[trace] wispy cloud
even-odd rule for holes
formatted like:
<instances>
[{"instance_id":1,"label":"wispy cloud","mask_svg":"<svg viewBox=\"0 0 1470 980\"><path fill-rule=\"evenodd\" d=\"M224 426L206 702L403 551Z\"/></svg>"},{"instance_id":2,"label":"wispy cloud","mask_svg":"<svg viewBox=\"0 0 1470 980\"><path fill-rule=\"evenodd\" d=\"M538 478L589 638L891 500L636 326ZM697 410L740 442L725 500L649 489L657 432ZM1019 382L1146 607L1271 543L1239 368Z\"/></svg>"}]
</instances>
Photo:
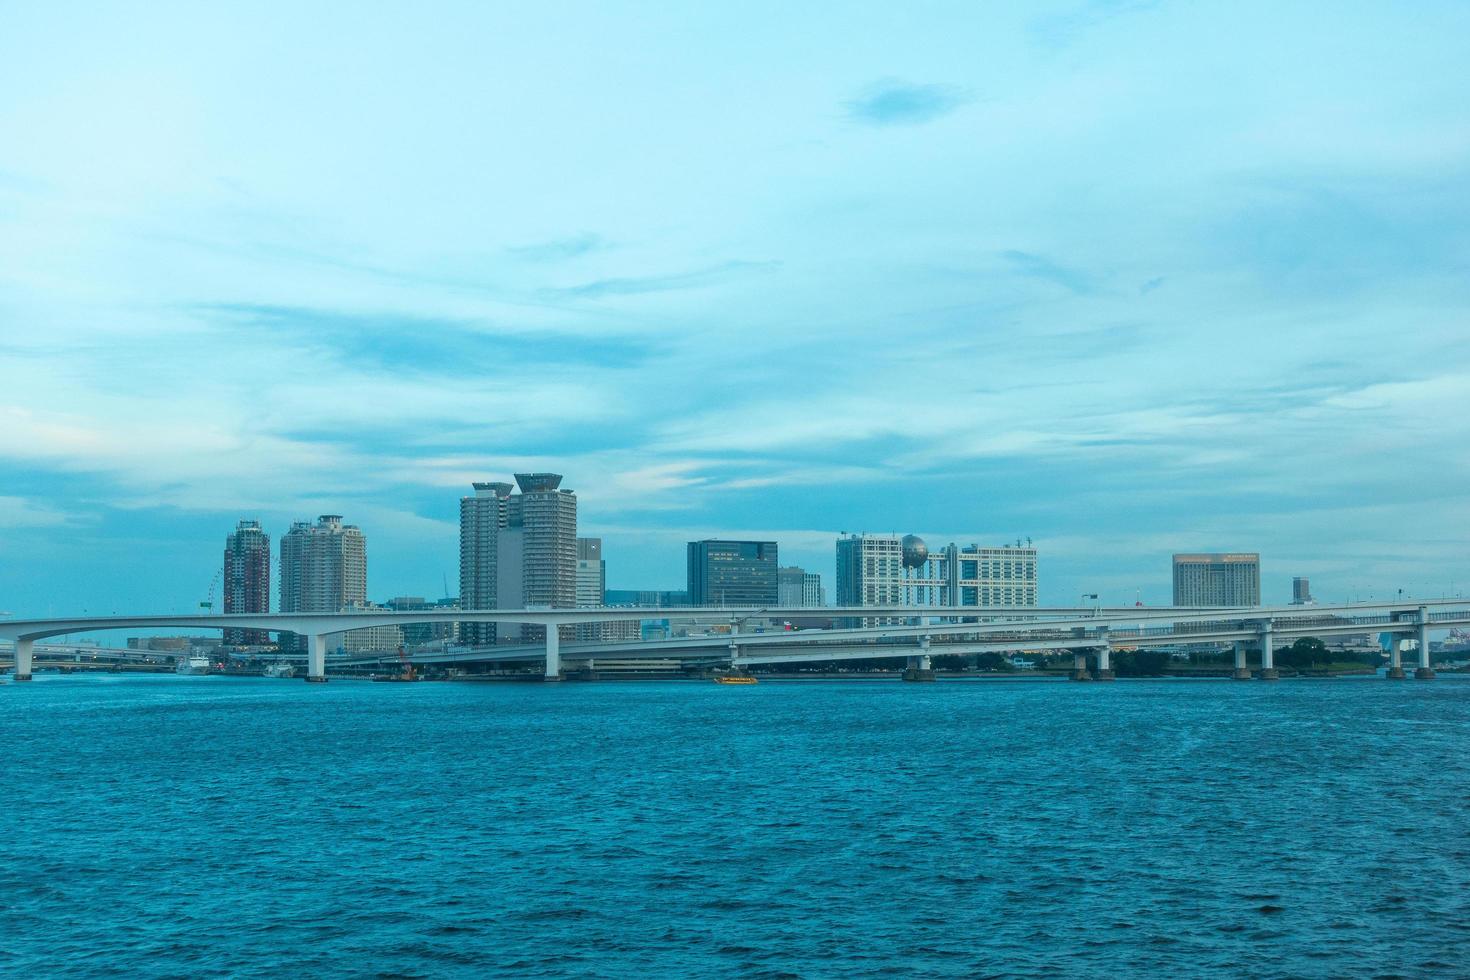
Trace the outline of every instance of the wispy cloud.
<instances>
[{"instance_id":1,"label":"wispy cloud","mask_svg":"<svg viewBox=\"0 0 1470 980\"><path fill-rule=\"evenodd\" d=\"M528 261L539 262L559 261L582 256L611 248L610 244L600 236L592 233L584 233L579 235L526 245L510 247L507 251L514 256Z\"/></svg>"},{"instance_id":2,"label":"wispy cloud","mask_svg":"<svg viewBox=\"0 0 1470 980\"><path fill-rule=\"evenodd\" d=\"M1007 250L1001 254L1018 274L1058 284L1076 294L1087 294L1095 291L1097 287L1092 278L1080 270L1062 265L1045 256L1017 250Z\"/></svg>"},{"instance_id":3,"label":"wispy cloud","mask_svg":"<svg viewBox=\"0 0 1470 980\"><path fill-rule=\"evenodd\" d=\"M238 329L244 335L273 334L277 342L307 348L333 360L383 370L448 376L562 365L586 365L601 368L628 368L644 362L651 354L650 342L640 338L584 336L546 330L510 332L483 322L450 318L237 303L200 305L196 310Z\"/></svg>"},{"instance_id":4,"label":"wispy cloud","mask_svg":"<svg viewBox=\"0 0 1470 980\"><path fill-rule=\"evenodd\" d=\"M910 83L895 79L885 79L872 84L857 97L846 103L850 118L861 123L880 126L915 125L930 122L952 112L972 100L962 89L947 85Z\"/></svg>"},{"instance_id":5,"label":"wispy cloud","mask_svg":"<svg viewBox=\"0 0 1470 980\"><path fill-rule=\"evenodd\" d=\"M0 528L45 527L54 527L72 523L74 516L45 504L22 497L0 495Z\"/></svg>"},{"instance_id":6,"label":"wispy cloud","mask_svg":"<svg viewBox=\"0 0 1470 980\"><path fill-rule=\"evenodd\" d=\"M583 299L596 299L615 296L626 296L700 288L725 282L738 277L773 273L781 267L780 261L732 261L688 272L654 276L605 278L572 286L544 289L542 294Z\"/></svg>"}]
</instances>

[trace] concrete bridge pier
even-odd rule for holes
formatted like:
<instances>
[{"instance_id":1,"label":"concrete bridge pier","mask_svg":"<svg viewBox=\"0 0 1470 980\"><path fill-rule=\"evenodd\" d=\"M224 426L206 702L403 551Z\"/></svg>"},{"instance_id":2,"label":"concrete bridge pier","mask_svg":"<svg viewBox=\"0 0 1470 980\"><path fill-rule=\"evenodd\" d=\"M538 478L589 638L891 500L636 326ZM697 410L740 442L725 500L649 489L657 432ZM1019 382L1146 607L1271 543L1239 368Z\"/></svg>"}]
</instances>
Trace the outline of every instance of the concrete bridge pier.
<instances>
[{"instance_id":1,"label":"concrete bridge pier","mask_svg":"<svg viewBox=\"0 0 1470 980\"><path fill-rule=\"evenodd\" d=\"M34 640L26 639L16 639L15 644L14 671L14 680L20 682L32 680Z\"/></svg>"},{"instance_id":2,"label":"concrete bridge pier","mask_svg":"<svg viewBox=\"0 0 1470 980\"><path fill-rule=\"evenodd\" d=\"M1421 606L1418 610L1418 618L1416 632L1416 638L1418 645L1418 666L1415 671L1415 678L1421 680L1435 679L1436 675L1430 665L1430 653L1428 635L1428 609Z\"/></svg>"},{"instance_id":3,"label":"concrete bridge pier","mask_svg":"<svg viewBox=\"0 0 1470 980\"><path fill-rule=\"evenodd\" d=\"M903 681L916 682L932 682L936 680L936 675L932 665L932 658L928 652L930 648L930 637L925 636L920 639L920 654L916 656L910 656L907 661L907 665L902 675Z\"/></svg>"},{"instance_id":4,"label":"concrete bridge pier","mask_svg":"<svg viewBox=\"0 0 1470 980\"><path fill-rule=\"evenodd\" d=\"M1236 640L1233 644L1234 662L1234 669L1231 677L1236 680L1250 680L1252 676L1247 664L1246 650L1245 643Z\"/></svg>"},{"instance_id":5,"label":"concrete bridge pier","mask_svg":"<svg viewBox=\"0 0 1470 980\"><path fill-rule=\"evenodd\" d=\"M1274 665L1274 655L1272 625L1271 621L1267 620L1260 627L1261 670L1260 677L1264 680L1274 680L1279 678L1279 672Z\"/></svg>"},{"instance_id":6,"label":"concrete bridge pier","mask_svg":"<svg viewBox=\"0 0 1470 980\"><path fill-rule=\"evenodd\" d=\"M1388 679L1401 680L1407 677L1402 665L1402 651L1409 638L1396 634L1391 637L1390 644L1390 664L1386 675Z\"/></svg>"},{"instance_id":7,"label":"concrete bridge pier","mask_svg":"<svg viewBox=\"0 0 1470 980\"><path fill-rule=\"evenodd\" d=\"M1088 669L1085 650L1074 651L1074 663L1073 668L1069 675L1069 679L1075 681L1088 681L1092 680L1092 676Z\"/></svg>"},{"instance_id":8,"label":"concrete bridge pier","mask_svg":"<svg viewBox=\"0 0 1470 980\"><path fill-rule=\"evenodd\" d=\"M1098 667L1095 677L1097 681L1113 681L1116 675L1110 664L1110 658L1111 650L1110 645L1104 644L1097 649Z\"/></svg>"},{"instance_id":9,"label":"concrete bridge pier","mask_svg":"<svg viewBox=\"0 0 1470 980\"><path fill-rule=\"evenodd\" d=\"M308 661L308 668L305 680L314 683L325 683L327 679L325 672L326 635L322 634L307 634L306 638Z\"/></svg>"},{"instance_id":10,"label":"concrete bridge pier","mask_svg":"<svg viewBox=\"0 0 1470 980\"><path fill-rule=\"evenodd\" d=\"M548 682L563 681L559 645L559 626L554 623L545 624L545 670L543 680Z\"/></svg>"}]
</instances>

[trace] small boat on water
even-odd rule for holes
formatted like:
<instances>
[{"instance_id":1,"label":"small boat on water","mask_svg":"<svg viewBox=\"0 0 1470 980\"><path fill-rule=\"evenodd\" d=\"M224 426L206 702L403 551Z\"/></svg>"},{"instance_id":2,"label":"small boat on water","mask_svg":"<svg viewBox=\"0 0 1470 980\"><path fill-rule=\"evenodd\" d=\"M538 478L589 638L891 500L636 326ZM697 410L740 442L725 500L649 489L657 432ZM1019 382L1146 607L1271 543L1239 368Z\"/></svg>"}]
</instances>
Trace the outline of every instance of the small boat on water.
<instances>
[{"instance_id":1,"label":"small boat on water","mask_svg":"<svg viewBox=\"0 0 1470 980\"><path fill-rule=\"evenodd\" d=\"M295 676L295 666L289 663L277 662L266 666L263 671L263 676L273 678L291 678Z\"/></svg>"},{"instance_id":2,"label":"small boat on water","mask_svg":"<svg viewBox=\"0 0 1470 980\"><path fill-rule=\"evenodd\" d=\"M714 677L714 682L718 684L735 685L753 685L758 683L757 678L747 675L718 675Z\"/></svg>"},{"instance_id":3,"label":"small boat on water","mask_svg":"<svg viewBox=\"0 0 1470 980\"><path fill-rule=\"evenodd\" d=\"M210 661L208 657L202 654L195 653L177 657L176 662L176 673L182 675L204 675L210 673Z\"/></svg>"}]
</instances>

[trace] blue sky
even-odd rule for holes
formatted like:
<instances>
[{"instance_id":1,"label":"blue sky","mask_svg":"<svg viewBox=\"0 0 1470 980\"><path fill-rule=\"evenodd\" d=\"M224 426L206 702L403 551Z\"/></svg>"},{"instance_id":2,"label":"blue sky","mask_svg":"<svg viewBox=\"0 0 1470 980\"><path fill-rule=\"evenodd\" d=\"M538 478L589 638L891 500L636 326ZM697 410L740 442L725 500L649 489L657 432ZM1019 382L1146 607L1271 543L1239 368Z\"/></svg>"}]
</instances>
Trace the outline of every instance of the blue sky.
<instances>
[{"instance_id":1,"label":"blue sky","mask_svg":"<svg viewBox=\"0 0 1470 980\"><path fill-rule=\"evenodd\" d=\"M474 480L554 468L579 492L582 532L605 537L611 587L680 587L686 539L715 535L776 537L785 558L831 577L837 532L920 532L932 543L1034 539L1041 551L1041 600L1167 601L1172 550L1260 550L1267 600L1286 600L1291 574L1309 574L1321 599L1464 591L1470 432L1470 75L1462 67L1470 6L1266 3L349 5L0 3L0 581L0 608L20 614L187 609L203 597L235 519L256 516L277 536L294 520L339 512L368 532L371 595L437 594L457 570L456 502Z\"/></svg>"}]
</instances>

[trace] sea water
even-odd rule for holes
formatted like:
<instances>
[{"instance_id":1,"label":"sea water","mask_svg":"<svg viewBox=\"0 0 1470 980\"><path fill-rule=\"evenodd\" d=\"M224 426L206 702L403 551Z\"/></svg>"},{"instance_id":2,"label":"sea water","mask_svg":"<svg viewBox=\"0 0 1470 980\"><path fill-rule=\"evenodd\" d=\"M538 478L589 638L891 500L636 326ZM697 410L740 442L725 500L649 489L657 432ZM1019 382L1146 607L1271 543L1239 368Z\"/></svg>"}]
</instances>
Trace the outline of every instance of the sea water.
<instances>
[{"instance_id":1,"label":"sea water","mask_svg":"<svg viewBox=\"0 0 1470 980\"><path fill-rule=\"evenodd\" d=\"M1028 682L766 682L750 688L674 682L368 684L215 677L38 675L34 683L1 685L0 973L10 976L1110 976L1470 976L1470 681L1416 680Z\"/></svg>"}]
</instances>

